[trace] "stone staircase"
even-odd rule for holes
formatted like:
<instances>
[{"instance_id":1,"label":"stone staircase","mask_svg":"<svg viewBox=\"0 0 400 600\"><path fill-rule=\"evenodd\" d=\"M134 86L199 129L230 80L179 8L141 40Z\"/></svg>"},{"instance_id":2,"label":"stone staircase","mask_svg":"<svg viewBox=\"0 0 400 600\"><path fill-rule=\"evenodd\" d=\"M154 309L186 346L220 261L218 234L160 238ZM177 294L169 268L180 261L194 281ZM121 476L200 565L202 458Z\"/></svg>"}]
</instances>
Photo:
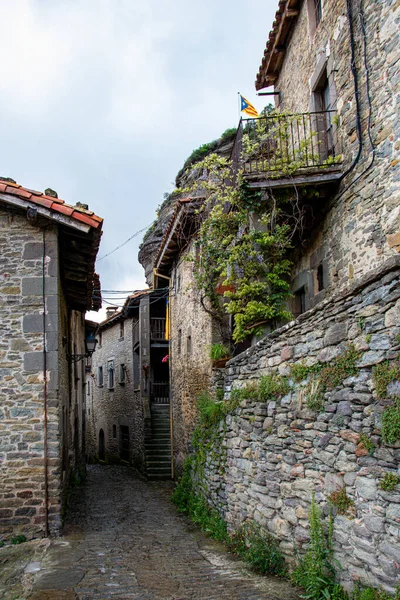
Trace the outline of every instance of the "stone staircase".
<instances>
[{"instance_id":1,"label":"stone staircase","mask_svg":"<svg viewBox=\"0 0 400 600\"><path fill-rule=\"evenodd\" d=\"M149 480L170 480L172 476L171 463L170 417L170 405L160 404L151 406L151 436L147 439L145 444L147 476Z\"/></svg>"}]
</instances>

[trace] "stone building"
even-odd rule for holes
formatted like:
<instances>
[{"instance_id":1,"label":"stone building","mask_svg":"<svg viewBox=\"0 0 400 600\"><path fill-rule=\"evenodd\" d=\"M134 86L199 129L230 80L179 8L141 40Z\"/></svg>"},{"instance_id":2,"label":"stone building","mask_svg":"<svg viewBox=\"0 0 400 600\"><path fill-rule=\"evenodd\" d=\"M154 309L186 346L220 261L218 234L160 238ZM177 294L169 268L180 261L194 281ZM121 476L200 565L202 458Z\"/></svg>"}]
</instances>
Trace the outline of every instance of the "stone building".
<instances>
[{"instance_id":1,"label":"stone building","mask_svg":"<svg viewBox=\"0 0 400 600\"><path fill-rule=\"evenodd\" d=\"M168 288L157 290L145 290L137 292L128 297L122 310L108 309L108 316L97 328L98 345L92 359L91 372L88 378L87 421L88 459L108 462L123 461L133 465L144 475L152 479L171 478L171 462L168 341L166 312Z\"/></svg>"},{"instance_id":2,"label":"stone building","mask_svg":"<svg viewBox=\"0 0 400 600\"><path fill-rule=\"evenodd\" d=\"M284 194L295 195L304 209L304 236L293 252L290 282L293 298L291 307L295 320L277 328L227 363L225 395L264 376L284 377L290 391L259 403L246 399L222 424L217 442L206 458L204 475L198 488L234 530L245 519L256 521L275 535L290 564L309 539L308 513L313 493L326 515L335 491L347 497L352 510L334 516L334 554L341 564L340 580L350 589L355 581L393 591L399 579L399 487L386 490L382 481L400 474L400 431L387 434L387 420L398 418L400 291L399 124L397 98L399 91L398 40L399 4L393 0L383 2L346 0L283 0L279 6L256 79L257 91L274 86L276 113L240 123L231 156L235 169L241 167L250 189L260 191L265 202ZM190 264L185 259L195 232L189 224L189 202L180 202L170 222L155 261L156 273L171 276L171 381L175 431L180 431L182 453L187 451L186 437L193 425L197 369L202 372L198 387L212 383L211 368L206 350L213 338L213 324L196 300ZM340 359L354 350L353 372L338 379ZM190 380L175 388L174 379L182 376ZM334 371L337 377L326 384L321 379Z\"/></svg>"},{"instance_id":3,"label":"stone building","mask_svg":"<svg viewBox=\"0 0 400 600\"><path fill-rule=\"evenodd\" d=\"M102 220L82 205L69 206L50 189L45 194L24 188L11 180L2 179L0 183L0 380L0 536L7 538L14 533L24 533L28 538L59 533L63 498L73 472L77 473L84 468L85 442L85 311L100 308L100 285L94 266L101 235Z\"/></svg>"}]
</instances>

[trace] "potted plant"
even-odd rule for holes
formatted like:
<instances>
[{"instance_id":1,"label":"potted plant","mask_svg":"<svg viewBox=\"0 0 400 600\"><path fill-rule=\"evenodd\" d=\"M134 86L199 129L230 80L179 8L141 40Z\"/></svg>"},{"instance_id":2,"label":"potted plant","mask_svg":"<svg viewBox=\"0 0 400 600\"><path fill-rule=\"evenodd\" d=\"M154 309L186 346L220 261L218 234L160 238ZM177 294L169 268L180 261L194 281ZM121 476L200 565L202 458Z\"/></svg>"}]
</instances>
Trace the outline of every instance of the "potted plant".
<instances>
[{"instance_id":1,"label":"potted plant","mask_svg":"<svg viewBox=\"0 0 400 600\"><path fill-rule=\"evenodd\" d=\"M221 368L225 367L226 362L230 359L231 355L230 349L226 346L221 343L216 343L211 345L210 352L210 357L213 362L213 367L217 368Z\"/></svg>"}]
</instances>

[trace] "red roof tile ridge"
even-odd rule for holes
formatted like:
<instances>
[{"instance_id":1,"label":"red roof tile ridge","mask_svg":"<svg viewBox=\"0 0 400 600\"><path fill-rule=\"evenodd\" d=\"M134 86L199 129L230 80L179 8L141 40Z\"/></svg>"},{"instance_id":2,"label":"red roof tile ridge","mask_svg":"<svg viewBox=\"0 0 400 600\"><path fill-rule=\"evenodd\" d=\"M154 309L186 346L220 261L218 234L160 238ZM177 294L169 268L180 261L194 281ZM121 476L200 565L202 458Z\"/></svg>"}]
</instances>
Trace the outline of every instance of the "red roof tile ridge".
<instances>
[{"instance_id":1,"label":"red roof tile ridge","mask_svg":"<svg viewBox=\"0 0 400 600\"><path fill-rule=\"evenodd\" d=\"M70 217L71 218L84 223L96 229L100 228L103 222L103 218L95 214L93 211L87 210L79 206L75 206L67 203L63 200L22 186L18 184L7 181L0 180L0 192L14 196L18 196L24 200L43 206L48 209Z\"/></svg>"}]
</instances>

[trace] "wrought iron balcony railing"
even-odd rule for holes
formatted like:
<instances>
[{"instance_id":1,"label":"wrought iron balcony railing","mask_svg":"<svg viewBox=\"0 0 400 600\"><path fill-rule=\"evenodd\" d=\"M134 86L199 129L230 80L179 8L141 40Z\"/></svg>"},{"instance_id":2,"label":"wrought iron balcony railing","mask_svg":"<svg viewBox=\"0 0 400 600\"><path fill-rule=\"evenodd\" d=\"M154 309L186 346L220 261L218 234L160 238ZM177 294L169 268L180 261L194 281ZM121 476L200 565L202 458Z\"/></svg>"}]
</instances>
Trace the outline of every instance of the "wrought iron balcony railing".
<instances>
[{"instance_id":1,"label":"wrought iron balcony railing","mask_svg":"<svg viewBox=\"0 0 400 600\"><path fill-rule=\"evenodd\" d=\"M243 169L245 176L258 175L274 179L309 171L314 173L340 165L342 161L341 149L339 145L338 127L334 111L293 114L275 114L268 116L262 116L255 119L244 119L240 121L231 155L233 173L236 174L239 168Z\"/></svg>"}]
</instances>

